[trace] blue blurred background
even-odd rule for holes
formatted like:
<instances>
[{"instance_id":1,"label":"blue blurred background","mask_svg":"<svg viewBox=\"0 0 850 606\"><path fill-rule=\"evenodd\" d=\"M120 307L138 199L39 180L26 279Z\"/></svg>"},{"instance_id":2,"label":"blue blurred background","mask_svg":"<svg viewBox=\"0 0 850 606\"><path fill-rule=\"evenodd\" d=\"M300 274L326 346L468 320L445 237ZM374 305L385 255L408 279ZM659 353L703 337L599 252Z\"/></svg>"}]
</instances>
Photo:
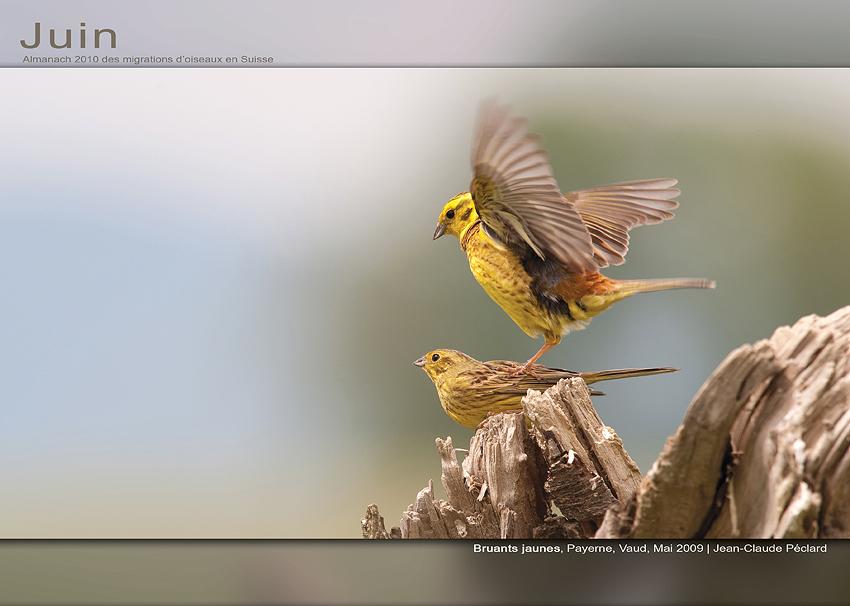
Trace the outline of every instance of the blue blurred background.
<instances>
[{"instance_id":1,"label":"blue blurred background","mask_svg":"<svg viewBox=\"0 0 850 606\"><path fill-rule=\"evenodd\" d=\"M472 434L445 418L429 380L409 362L434 347L455 347L481 359L525 359L538 349L479 288L455 240L430 241L438 211L449 197L467 188L470 135L479 101L492 95L512 104L544 139L563 190L638 178L677 177L682 185L681 207L675 221L634 231L629 262L609 273L618 277L704 276L718 280L717 291L648 294L618 305L544 358L545 363L580 370L646 365L677 365L678 374L607 384L597 407L645 472L678 423L693 393L727 352L807 313L824 314L850 302L848 271L850 122L850 72L837 70L520 69L118 70L5 70L0 101L0 320L2 507L0 537L355 537L365 505L376 501L390 524L440 468L433 437L450 435L461 444Z\"/></svg>"}]
</instances>

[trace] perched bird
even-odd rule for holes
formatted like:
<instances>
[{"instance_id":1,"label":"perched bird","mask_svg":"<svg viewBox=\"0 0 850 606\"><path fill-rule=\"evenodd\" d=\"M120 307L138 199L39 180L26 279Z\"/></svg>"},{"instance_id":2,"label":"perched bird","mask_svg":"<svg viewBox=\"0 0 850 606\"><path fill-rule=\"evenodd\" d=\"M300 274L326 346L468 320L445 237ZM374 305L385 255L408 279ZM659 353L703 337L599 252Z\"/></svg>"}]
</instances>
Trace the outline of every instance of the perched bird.
<instances>
[{"instance_id":1,"label":"perched bird","mask_svg":"<svg viewBox=\"0 0 850 606\"><path fill-rule=\"evenodd\" d=\"M600 381L675 372L675 368L644 368L611 370L596 372L577 372L538 365L534 365L532 374L515 373L520 364L502 360L481 362L459 351L448 349L437 349L426 354L412 363L424 370L436 387L442 407L453 420L468 428L476 428L488 414L522 409L521 399L529 389L545 390L564 378L581 377L588 385ZM602 392L591 392L600 396Z\"/></svg>"},{"instance_id":2,"label":"perched bird","mask_svg":"<svg viewBox=\"0 0 850 606\"><path fill-rule=\"evenodd\" d=\"M473 178L469 190L449 200L440 213L434 239L448 233L457 237L467 256L472 274L490 297L532 338L545 337L544 345L518 372L527 371L536 360L572 330L585 328L591 319L619 301L637 293L684 288L714 288L715 282L705 279L615 280L598 273L605 266L623 264L628 248L630 229L640 225L658 223L672 218L679 192L675 178L632 181L562 194L539 140L528 133L525 121L510 115L506 108L492 103L483 105L472 151Z\"/></svg>"}]
</instances>

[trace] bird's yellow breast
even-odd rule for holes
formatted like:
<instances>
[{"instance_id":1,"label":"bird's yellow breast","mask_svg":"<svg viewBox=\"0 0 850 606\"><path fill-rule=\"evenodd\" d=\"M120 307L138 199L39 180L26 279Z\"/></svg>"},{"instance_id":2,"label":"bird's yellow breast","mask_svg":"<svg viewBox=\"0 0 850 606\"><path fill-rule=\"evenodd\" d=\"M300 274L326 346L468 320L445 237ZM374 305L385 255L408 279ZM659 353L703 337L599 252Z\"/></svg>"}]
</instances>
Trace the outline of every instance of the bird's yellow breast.
<instances>
[{"instance_id":1,"label":"bird's yellow breast","mask_svg":"<svg viewBox=\"0 0 850 606\"><path fill-rule=\"evenodd\" d=\"M461 236L461 244L467 255L470 268L475 278L485 291L512 319L525 333L533 338L543 336L548 340L556 342L569 331L584 328L594 316L603 311L620 298L613 293L595 294L600 280L604 285L609 280L600 274L589 274L569 283L571 294L563 298L566 311L560 312L541 305L532 288L532 278L526 271L520 259L507 248L493 239L476 223Z\"/></svg>"},{"instance_id":2,"label":"bird's yellow breast","mask_svg":"<svg viewBox=\"0 0 850 606\"><path fill-rule=\"evenodd\" d=\"M502 412L510 410L522 410L521 395L510 395L490 393L476 388L469 383L468 379L453 374L435 381L441 406L450 418L464 427L474 429L485 419L488 414Z\"/></svg>"},{"instance_id":3,"label":"bird's yellow breast","mask_svg":"<svg viewBox=\"0 0 850 606\"><path fill-rule=\"evenodd\" d=\"M466 252L472 274L485 291L513 320L525 333L534 338L549 332L554 328L552 319L540 306L531 289L532 280L517 257L506 248L489 237L478 225L472 227L464 239Z\"/></svg>"}]
</instances>

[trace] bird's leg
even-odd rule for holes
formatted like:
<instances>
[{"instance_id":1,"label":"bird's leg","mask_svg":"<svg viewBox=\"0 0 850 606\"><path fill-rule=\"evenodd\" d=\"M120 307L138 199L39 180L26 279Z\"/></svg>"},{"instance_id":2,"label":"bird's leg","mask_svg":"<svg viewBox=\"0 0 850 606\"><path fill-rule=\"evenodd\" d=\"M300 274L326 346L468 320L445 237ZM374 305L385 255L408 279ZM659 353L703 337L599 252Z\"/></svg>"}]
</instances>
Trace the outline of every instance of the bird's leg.
<instances>
[{"instance_id":1,"label":"bird's leg","mask_svg":"<svg viewBox=\"0 0 850 606\"><path fill-rule=\"evenodd\" d=\"M552 342L546 341L543 345L524 365L520 367L521 372L527 374L533 374L531 368L534 363L545 354L548 350L557 345L557 342Z\"/></svg>"},{"instance_id":2,"label":"bird's leg","mask_svg":"<svg viewBox=\"0 0 850 606\"><path fill-rule=\"evenodd\" d=\"M559 343L555 341L547 341L544 344L532 358L522 365L517 364L515 368L509 372L509 376L516 377L524 375L536 378L540 378L535 372L533 368L535 362L551 348Z\"/></svg>"}]
</instances>

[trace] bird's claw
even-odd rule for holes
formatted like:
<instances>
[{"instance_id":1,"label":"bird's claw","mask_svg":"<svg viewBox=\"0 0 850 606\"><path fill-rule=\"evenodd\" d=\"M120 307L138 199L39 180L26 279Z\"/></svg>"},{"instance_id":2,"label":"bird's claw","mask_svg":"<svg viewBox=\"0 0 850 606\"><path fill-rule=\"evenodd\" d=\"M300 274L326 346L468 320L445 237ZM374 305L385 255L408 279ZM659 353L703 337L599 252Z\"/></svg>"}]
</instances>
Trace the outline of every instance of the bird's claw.
<instances>
[{"instance_id":1,"label":"bird's claw","mask_svg":"<svg viewBox=\"0 0 850 606\"><path fill-rule=\"evenodd\" d=\"M514 369L509 372L509 376L515 378L523 376L529 376L536 379L540 379L541 378L534 370L531 365L527 364L522 365L517 365Z\"/></svg>"}]
</instances>

